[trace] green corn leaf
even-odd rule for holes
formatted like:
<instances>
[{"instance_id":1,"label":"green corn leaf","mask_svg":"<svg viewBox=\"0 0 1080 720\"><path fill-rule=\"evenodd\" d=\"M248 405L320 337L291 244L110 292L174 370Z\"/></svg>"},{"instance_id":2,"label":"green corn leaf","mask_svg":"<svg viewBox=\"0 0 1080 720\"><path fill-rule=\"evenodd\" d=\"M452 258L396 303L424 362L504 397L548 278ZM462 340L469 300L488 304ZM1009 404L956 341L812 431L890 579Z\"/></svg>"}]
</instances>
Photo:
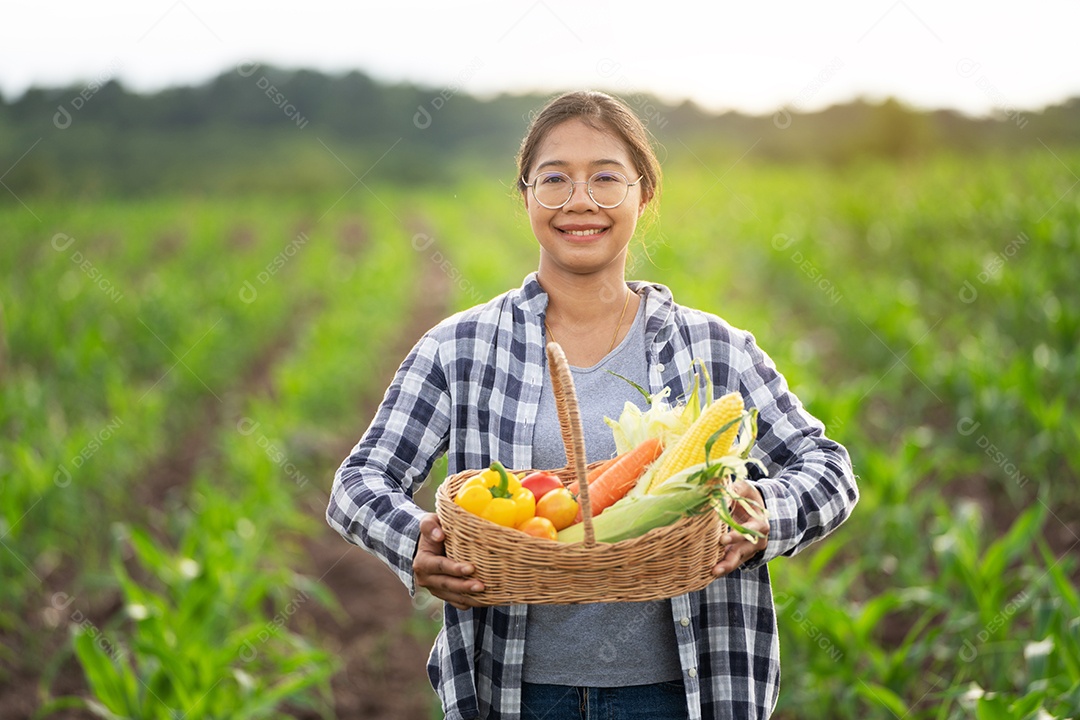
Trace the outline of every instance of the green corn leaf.
<instances>
[{"instance_id":1,"label":"green corn leaf","mask_svg":"<svg viewBox=\"0 0 1080 720\"><path fill-rule=\"evenodd\" d=\"M40 720L50 717L63 710L72 709L77 710L81 709L90 710L92 701L85 698L72 696L64 696L50 699L42 704L34 714L33 720ZM101 706L104 711L108 713L114 718L120 718L117 716Z\"/></svg>"},{"instance_id":2,"label":"green corn leaf","mask_svg":"<svg viewBox=\"0 0 1080 720\"><path fill-rule=\"evenodd\" d=\"M898 695L888 688L877 683L860 680L856 690L859 695L876 707L884 707L898 717L902 718L908 715L910 709Z\"/></svg>"},{"instance_id":3,"label":"green corn leaf","mask_svg":"<svg viewBox=\"0 0 1080 720\"><path fill-rule=\"evenodd\" d=\"M130 684L121 677L123 673L130 672L125 664L114 661L97 642L95 638L87 631L78 628L75 634L74 642L75 652L82 666L88 682L96 697L111 711L123 716L127 716L133 713L137 704L137 698L127 696L126 689Z\"/></svg>"},{"instance_id":4,"label":"green corn leaf","mask_svg":"<svg viewBox=\"0 0 1080 720\"><path fill-rule=\"evenodd\" d=\"M1000 696L995 696L985 695L978 699L976 706L976 716L977 720L1016 720L1016 716L1011 712L1005 699Z\"/></svg>"},{"instance_id":5,"label":"green corn leaf","mask_svg":"<svg viewBox=\"0 0 1080 720\"><path fill-rule=\"evenodd\" d=\"M820 543L815 545L812 553L806 553L807 557L807 571L810 577L816 577L825 572L835 556L845 548L844 544L840 542L835 542L831 543Z\"/></svg>"},{"instance_id":6,"label":"green corn leaf","mask_svg":"<svg viewBox=\"0 0 1080 720\"><path fill-rule=\"evenodd\" d=\"M169 706L175 704L183 708L190 708L193 701L192 695L199 687L198 679L194 673L191 658L182 655L176 646L169 643L165 637L157 635L141 639L135 650L138 656L143 659L154 658L164 677L164 684L170 691L167 695L157 692L153 700Z\"/></svg>"},{"instance_id":7,"label":"green corn leaf","mask_svg":"<svg viewBox=\"0 0 1080 720\"><path fill-rule=\"evenodd\" d=\"M739 523L734 517L732 511L727 502L719 501L714 504L715 509L720 517L721 521L728 525L731 531L741 534L747 541L754 541L762 537L761 533ZM731 498L732 505L740 505L751 515L765 516L765 509L751 499L739 496Z\"/></svg>"},{"instance_id":8,"label":"green corn leaf","mask_svg":"<svg viewBox=\"0 0 1080 720\"><path fill-rule=\"evenodd\" d=\"M1049 548L1044 541L1040 540L1040 551L1048 568L1047 574L1051 579L1053 586L1062 602L1070 609L1073 616L1080 616L1080 596L1068 577L1062 562L1055 558Z\"/></svg>"},{"instance_id":9,"label":"green corn leaf","mask_svg":"<svg viewBox=\"0 0 1080 720\"><path fill-rule=\"evenodd\" d=\"M93 715L104 720L131 720L131 717L118 715L109 710L107 707L94 700L88 700L86 703L86 709L90 711Z\"/></svg>"},{"instance_id":10,"label":"green corn leaf","mask_svg":"<svg viewBox=\"0 0 1080 720\"><path fill-rule=\"evenodd\" d=\"M739 416L726 423L708 437L705 443L705 462L707 466L710 462L710 455L712 448L715 443L723 433L735 426L743 422L743 416Z\"/></svg>"},{"instance_id":11,"label":"green corn leaf","mask_svg":"<svg viewBox=\"0 0 1080 720\"><path fill-rule=\"evenodd\" d=\"M1019 517L1005 535L990 545L985 554L980 569L983 578L996 579L1001 577L1009 560L1026 551L1042 526L1045 519L1045 510L1041 504L1034 504Z\"/></svg>"},{"instance_id":12,"label":"green corn leaf","mask_svg":"<svg viewBox=\"0 0 1080 720\"><path fill-rule=\"evenodd\" d=\"M863 604L862 611L855 622L855 629L860 637L867 637L877 628L881 621L889 612L900 607L904 604L903 600L895 591L887 591Z\"/></svg>"},{"instance_id":13,"label":"green corn leaf","mask_svg":"<svg viewBox=\"0 0 1080 720\"><path fill-rule=\"evenodd\" d=\"M239 720L264 716L276 707L281 703L309 690L313 687L328 681L332 671L329 665L322 665L313 667L313 672L295 675L287 677L276 685L257 694L253 697L232 716Z\"/></svg>"},{"instance_id":14,"label":"green corn leaf","mask_svg":"<svg viewBox=\"0 0 1080 720\"><path fill-rule=\"evenodd\" d=\"M1065 707L1075 708L1080 707L1080 675L1074 671L1071 676L1076 679L1074 683L1060 698L1061 703Z\"/></svg>"},{"instance_id":15,"label":"green corn leaf","mask_svg":"<svg viewBox=\"0 0 1080 720\"><path fill-rule=\"evenodd\" d=\"M141 528L133 526L127 526L127 538L136 554L144 566L155 573L158 577L167 582L171 582L174 575L173 567L174 563L172 557L166 552L159 548L146 531Z\"/></svg>"},{"instance_id":16,"label":"green corn leaf","mask_svg":"<svg viewBox=\"0 0 1080 720\"><path fill-rule=\"evenodd\" d=\"M628 383L643 396L647 404L652 404L652 396L645 389L635 382L627 378L620 374L610 370L605 370L610 374Z\"/></svg>"},{"instance_id":17,"label":"green corn leaf","mask_svg":"<svg viewBox=\"0 0 1080 720\"><path fill-rule=\"evenodd\" d=\"M1032 680L1040 680L1046 678L1050 655L1054 652L1055 644L1053 637L1047 637L1040 641L1027 643L1024 648L1024 658L1027 663L1028 678Z\"/></svg>"},{"instance_id":18,"label":"green corn leaf","mask_svg":"<svg viewBox=\"0 0 1080 720\"><path fill-rule=\"evenodd\" d=\"M1032 692L1017 700L1010 705L1009 710L1011 717L1018 718L1033 718L1037 717L1036 713L1043 705L1046 698L1044 692Z\"/></svg>"},{"instance_id":19,"label":"green corn leaf","mask_svg":"<svg viewBox=\"0 0 1080 720\"><path fill-rule=\"evenodd\" d=\"M145 590L135 582L131 578L119 557L114 555L111 561L113 576L119 583L128 604L136 604L147 605L151 604L152 593Z\"/></svg>"}]
</instances>

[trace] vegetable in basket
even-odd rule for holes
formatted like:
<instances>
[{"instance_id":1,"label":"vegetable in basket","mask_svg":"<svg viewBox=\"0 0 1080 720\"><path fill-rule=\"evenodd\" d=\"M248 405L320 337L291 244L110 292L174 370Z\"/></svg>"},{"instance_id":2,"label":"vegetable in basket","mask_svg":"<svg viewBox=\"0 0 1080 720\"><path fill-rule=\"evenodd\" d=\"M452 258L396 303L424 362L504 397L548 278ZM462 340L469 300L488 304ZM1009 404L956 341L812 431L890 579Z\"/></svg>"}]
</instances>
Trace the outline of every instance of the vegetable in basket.
<instances>
[{"instance_id":1,"label":"vegetable in basket","mask_svg":"<svg viewBox=\"0 0 1080 720\"><path fill-rule=\"evenodd\" d=\"M551 540L557 540L557 530L554 524L548 518L541 516L537 516L527 520L515 528L528 535Z\"/></svg>"},{"instance_id":2,"label":"vegetable in basket","mask_svg":"<svg viewBox=\"0 0 1080 720\"><path fill-rule=\"evenodd\" d=\"M697 400L697 378L686 405L671 407L664 402L665 392L654 398L645 394L652 407L644 414L629 402L619 421L607 421L616 431L616 443L639 440L638 434L658 431L672 443L646 470L634 489L592 521L598 542L615 542L640 536L653 529L669 525L687 515L714 510L733 530L752 537L758 534L734 521L729 503L740 503L755 515L764 511L727 490L731 482L749 477L748 466L755 466L764 473L760 462L748 456L756 434L756 410L745 411L740 394L734 392L717 399L701 410ZM580 523L558 533L560 542L578 542L584 539L584 527ZM707 396L711 395L711 385L706 374L705 387Z\"/></svg>"},{"instance_id":3,"label":"vegetable in basket","mask_svg":"<svg viewBox=\"0 0 1080 720\"><path fill-rule=\"evenodd\" d=\"M621 499L634 487L641 476L661 454L664 448L660 440L656 438L647 438L636 447L605 462L588 475L588 482L591 508L594 517ZM568 488L572 493L578 491L578 482L573 482ZM583 521L580 510L575 518L575 522Z\"/></svg>"},{"instance_id":4,"label":"vegetable in basket","mask_svg":"<svg viewBox=\"0 0 1080 720\"><path fill-rule=\"evenodd\" d=\"M519 479L506 471L500 463L492 462L489 468L466 481L459 490L453 501L467 511L504 527L517 527L535 515L536 501L531 491L527 488L522 487Z\"/></svg>"},{"instance_id":5,"label":"vegetable in basket","mask_svg":"<svg viewBox=\"0 0 1080 720\"><path fill-rule=\"evenodd\" d=\"M538 516L548 518L557 530L561 530L571 525L579 514L579 506L577 502L568 490L564 488L560 488L547 493L537 502L535 511Z\"/></svg>"},{"instance_id":6,"label":"vegetable in basket","mask_svg":"<svg viewBox=\"0 0 1080 720\"><path fill-rule=\"evenodd\" d=\"M537 502L547 493L553 490L563 488L563 483L557 476L545 471L538 471L528 475L521 480L521 485L529 489L533 494Z\"/></svg>"}]
</instances>

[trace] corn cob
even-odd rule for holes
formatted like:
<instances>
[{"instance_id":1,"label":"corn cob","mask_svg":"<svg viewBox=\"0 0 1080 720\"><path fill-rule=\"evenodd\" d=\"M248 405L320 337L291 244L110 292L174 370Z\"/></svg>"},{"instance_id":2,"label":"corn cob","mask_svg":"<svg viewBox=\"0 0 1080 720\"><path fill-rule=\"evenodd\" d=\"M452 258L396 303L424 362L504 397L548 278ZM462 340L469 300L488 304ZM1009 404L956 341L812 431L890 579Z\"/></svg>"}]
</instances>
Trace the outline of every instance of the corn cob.
<instances>
[{"instance_id":1,"label":"corn cob","mask_svg":"<svg viewBox=\"0 0 1080 720\"><path fill-rule=\"evenodd\" d=\"M727 429L720 435L711 448L710 459L720 458L728 454L736 437L740 424L737 420L744 414L744 407L741 395L736 391L715 400L704 409L701 414L674 445L658 459L659 465L652 477L646 493L652 492L660 483L688 467L705 462L705 444L708 438L726 425Z\"/></svg>"}]
</instances>

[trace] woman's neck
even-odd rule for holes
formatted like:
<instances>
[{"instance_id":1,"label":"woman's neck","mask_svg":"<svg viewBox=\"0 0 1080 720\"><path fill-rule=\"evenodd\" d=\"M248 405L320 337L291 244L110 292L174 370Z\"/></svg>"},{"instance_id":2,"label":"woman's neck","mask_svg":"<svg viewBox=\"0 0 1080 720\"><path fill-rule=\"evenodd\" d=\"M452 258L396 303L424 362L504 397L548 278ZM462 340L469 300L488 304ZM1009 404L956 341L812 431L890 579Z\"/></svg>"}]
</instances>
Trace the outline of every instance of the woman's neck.
<instances>
[{"instance_id":1,"label":"woman's neck","mask_svg":"<svg viewBox=\"0 0 1080 720\"><path fill-rule=\"evenodd\" d=\"M627 288L620 266L611 272L580 275L557 272L545 272L542 266L537 278L548 296L546 318L548 342L554 340L562 346L570 364L579 367L590 367L603 358L621 341L637 312L639 297Z\"/></svg>"}]
</instances>

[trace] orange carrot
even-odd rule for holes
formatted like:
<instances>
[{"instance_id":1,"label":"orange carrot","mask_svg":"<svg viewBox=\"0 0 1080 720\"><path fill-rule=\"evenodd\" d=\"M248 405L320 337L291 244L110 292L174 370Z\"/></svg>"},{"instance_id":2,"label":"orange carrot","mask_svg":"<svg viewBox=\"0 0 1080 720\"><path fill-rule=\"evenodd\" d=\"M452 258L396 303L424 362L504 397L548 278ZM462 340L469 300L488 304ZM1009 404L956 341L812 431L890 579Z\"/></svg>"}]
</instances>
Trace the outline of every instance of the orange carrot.
<instances>
[{"instance_id":1,"label":"orange carrot","mask_svg":"<svg viewBox=\"0 0 1080 720\"><path fill-rule=\"evenodd\" d=\"M596 516L622 498L635 484L647 467L661 454L663 447L658 438L648 438L631 450L618 457L615 462L594 480L589 482L589 495L593 516Z\"/></svg>"},{"instance_id":2,"label":"orange carrot","mask_svg":"<svg viewBox=\"0 0 1080 720\"><path fill-rule=\"evenodd\" d=\"M596 479L615 463L623 457L623 455L619 455L615 457L602 462L602 463L588 473L587 478L588 483L591 488ZM579 489L577 481L574 481L566 487L576 497Z\"/></svg>"}]
</instances>

